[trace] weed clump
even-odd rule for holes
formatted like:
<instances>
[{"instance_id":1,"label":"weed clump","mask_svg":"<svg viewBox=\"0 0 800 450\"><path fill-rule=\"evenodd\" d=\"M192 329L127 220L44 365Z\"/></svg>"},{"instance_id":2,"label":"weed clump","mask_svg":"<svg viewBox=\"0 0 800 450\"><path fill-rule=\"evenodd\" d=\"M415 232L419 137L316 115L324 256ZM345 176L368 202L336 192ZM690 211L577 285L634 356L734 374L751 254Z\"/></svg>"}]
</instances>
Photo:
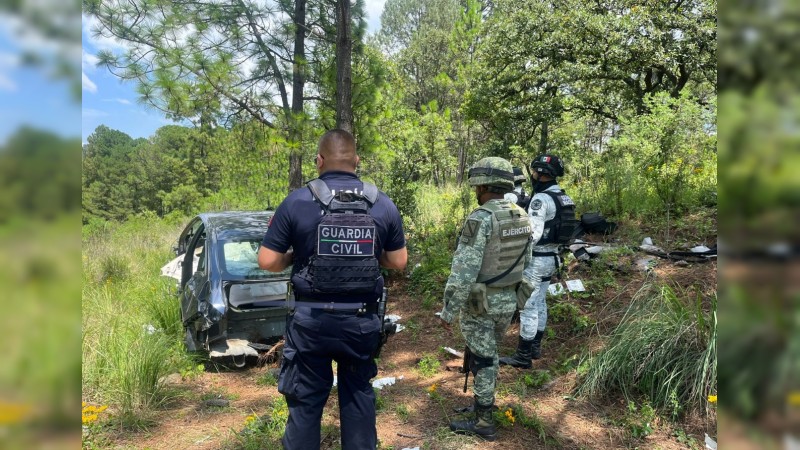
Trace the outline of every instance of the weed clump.
<instances>
[{"instance_id":1,"label":"weed clump","mask_svg":"<svg viewBox=\"0 0 800 450\"><path fill-rule=\"evenodd\" d=\"M716 391L716 298L712 298L711 311L704 311L700 296L692 303L684 296L680 296L669 286L646 285L635 297L622 321L612 333L605 349L591 359L584 378L578 388L578 394L607 397L620 391L629 401L640 395L646 396L655 408L663 408L673 414L692 409L700 410L705 404L706 395Z\"/></svg>"}]
</instances>

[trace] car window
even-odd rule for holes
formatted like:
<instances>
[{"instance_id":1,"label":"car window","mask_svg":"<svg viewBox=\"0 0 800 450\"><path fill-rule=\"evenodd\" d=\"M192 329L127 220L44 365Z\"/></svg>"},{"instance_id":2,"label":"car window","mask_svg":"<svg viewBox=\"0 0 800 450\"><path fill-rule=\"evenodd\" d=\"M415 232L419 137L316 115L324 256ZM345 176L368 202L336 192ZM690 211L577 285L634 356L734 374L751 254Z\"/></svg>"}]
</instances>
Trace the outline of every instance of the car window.
<instances>
[{"instance_id":1,"label":"car window","mask_svg":"<svg viewBox=\"0 0 800 450\"><path fill-rule=\"evenodd\" d=\"M223 270L229 279L277 278L284 277L288 277L291 271L291 266L280 273L273 273L259 268L257 255L260 244L260 240L245 240L243 241L226 241L222 243L222 261Z\"/></svg>"}]
</instances>

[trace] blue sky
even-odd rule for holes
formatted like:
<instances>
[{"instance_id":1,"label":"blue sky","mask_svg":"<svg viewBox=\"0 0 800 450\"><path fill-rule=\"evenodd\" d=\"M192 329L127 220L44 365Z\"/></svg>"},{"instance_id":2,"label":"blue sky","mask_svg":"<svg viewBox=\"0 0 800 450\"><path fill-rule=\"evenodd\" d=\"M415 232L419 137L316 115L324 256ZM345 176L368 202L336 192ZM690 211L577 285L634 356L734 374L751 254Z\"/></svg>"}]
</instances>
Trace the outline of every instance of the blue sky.
<instances>
[{"instance_id":1,"label":"blue sky","mask_svg":"<svg viewBox=\"0 0 800 450\"><path fill-rule=\"evenodd\" d=\"M63 137L79 137L81 103L71 95L69 81L64 79L59 80L51 78L44 69L23 66L20 54L32 47L43 54L50 50L44 41L34 42L28 36L27 41L13 30L17 20L8 16L0 16L0 145L22 125L26 125L51 131Z\"/></svg>"},{"instance_id":2,"label":"blue sky","mask_svg":"<svg viewBox=\"0 0 800 450\"><path fill-rule=\"evenodd\" d=\"M87 137L101 124L126 133L134 138L149 137L160 127L168 124L175 123L165 118L161 112L138 103L134 83L124 83L103 68L95 67L96 55L99 50L108 49L117 52L124 50L122 46L110 39L91 37L92 20L84 16L82 30L82 88L83 100L81 120L82 126L82 141L86 142ZM366 0L366 6L369 32L374 33L379 29L381 11L386 0Z\"/></svg>"}]
</instances>

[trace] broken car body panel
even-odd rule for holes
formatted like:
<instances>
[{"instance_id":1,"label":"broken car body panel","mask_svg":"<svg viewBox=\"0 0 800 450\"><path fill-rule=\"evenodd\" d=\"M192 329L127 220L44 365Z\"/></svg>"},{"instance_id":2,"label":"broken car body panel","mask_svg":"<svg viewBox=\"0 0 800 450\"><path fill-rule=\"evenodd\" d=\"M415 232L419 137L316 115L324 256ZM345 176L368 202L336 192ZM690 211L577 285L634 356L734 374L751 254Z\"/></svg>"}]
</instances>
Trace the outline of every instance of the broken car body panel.
<instances>
[{"instance_id":1,"label":"broken car body panel","mask_svg":"<svg viewBox=\"0 0 800 450\"><path fill-rule=\"evenodd\" d=\"M192 219L182 232L174 249L178 257L162 268L162 275L178 279L178 293L187 349L192 351L199 350L226 356L246 356L251 354L242 342L261 343L277 341L284 333L286 309L284 304L291 267L280 273L272 273L258 268L257 257L259 246L273 212L231 212L203 213Z\"/></svg>"}]
</instances>

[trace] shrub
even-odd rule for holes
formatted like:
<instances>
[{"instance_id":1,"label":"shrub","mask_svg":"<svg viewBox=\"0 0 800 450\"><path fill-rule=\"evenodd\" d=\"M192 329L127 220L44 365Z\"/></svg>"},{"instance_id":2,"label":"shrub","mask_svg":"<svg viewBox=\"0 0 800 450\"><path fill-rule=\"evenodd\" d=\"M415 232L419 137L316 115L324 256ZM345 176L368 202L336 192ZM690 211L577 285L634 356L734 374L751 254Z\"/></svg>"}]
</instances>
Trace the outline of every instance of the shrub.
<instances>
[{"instance_id":1,"label":"shrub","mask_svg":"<svg viewBox=\"0 0 800 450\"><path fill-rule=\"evenodd\" d=\"M440 362L435 355L431 354L425 354L417 364L417 370L420 375L426 378L428 378L436 374L440 367Z\"/></svg>"},{"instance_id":2,"label":"shrub","mask_svg":"<svg viewBox=\"0 0 800 450\"><path fill-rule=\"evenodd\" d=\"M591 359L586 375L578 386L578 393L593 396L604 396L621 391L629 401L640 393L649 398L655 407L676 411L674 405L676 401L690 409L700 409L704 406L707 393L716 391L716 297L712 299L711 312L703 311L700 297L691 305L687 298L681 298L669 287L648 285L635 296L623 320L613 332L605 349Z\"/></svg>"}]
</instances>

